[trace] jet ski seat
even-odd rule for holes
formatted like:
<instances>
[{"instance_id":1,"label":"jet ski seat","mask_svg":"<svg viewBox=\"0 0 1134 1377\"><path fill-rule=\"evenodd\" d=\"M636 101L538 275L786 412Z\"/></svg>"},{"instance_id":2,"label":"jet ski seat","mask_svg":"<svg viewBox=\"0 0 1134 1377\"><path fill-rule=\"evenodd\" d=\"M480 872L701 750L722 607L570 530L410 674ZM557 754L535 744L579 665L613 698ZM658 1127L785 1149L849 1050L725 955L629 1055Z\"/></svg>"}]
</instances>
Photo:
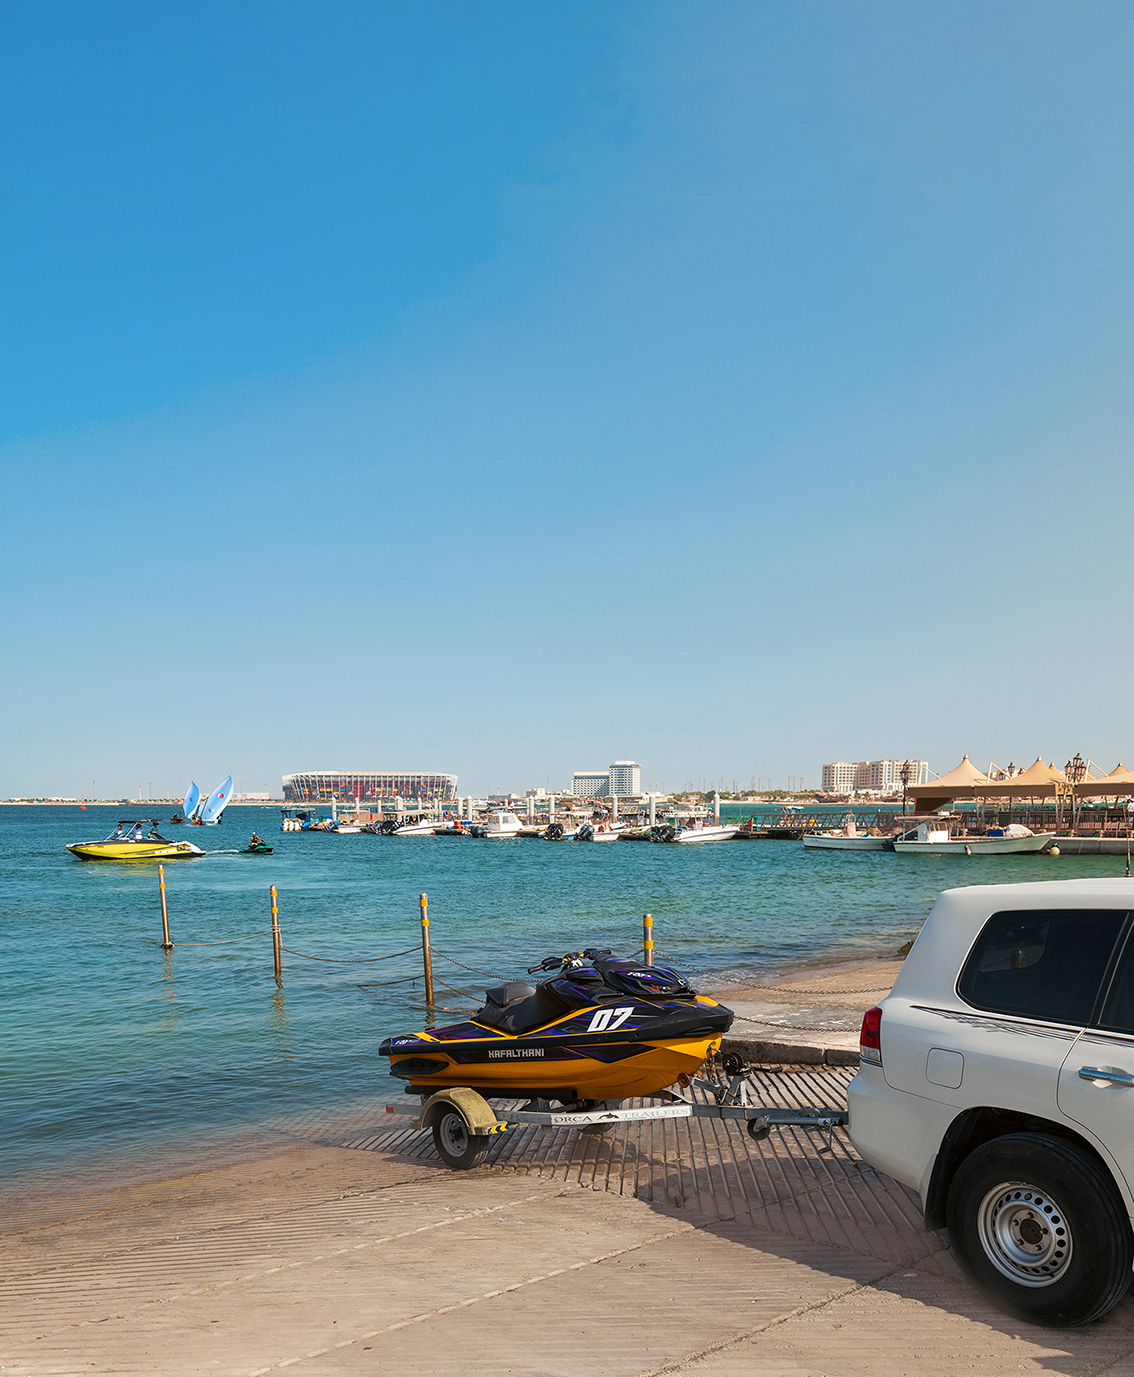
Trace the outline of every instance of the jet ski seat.
<instances>
[{"instance_id":1,"label":"jet ski seat","mask_svg":"<svg viewBox=\"0 0 1134 1377\"><path fill-rule=\"evenodd\" d=\"M515 981L485 991L486 1002L483 1008L473 1015L475 1021L507 1033L518 1034L541 1026L559 1017L566 1011L566 1007L543 985L537 987L523 981Z\"/></svg>"}]
</instances>

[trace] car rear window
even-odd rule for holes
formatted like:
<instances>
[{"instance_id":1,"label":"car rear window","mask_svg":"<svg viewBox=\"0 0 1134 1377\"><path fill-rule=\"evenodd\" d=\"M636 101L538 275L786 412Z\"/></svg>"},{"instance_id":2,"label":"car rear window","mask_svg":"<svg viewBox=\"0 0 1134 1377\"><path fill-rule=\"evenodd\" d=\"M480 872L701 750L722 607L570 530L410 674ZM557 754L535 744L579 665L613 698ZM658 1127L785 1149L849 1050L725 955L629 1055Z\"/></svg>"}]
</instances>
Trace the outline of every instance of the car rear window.
<instances>
[{"instance_id":1,"label":"car rear window","mask_svg":"<svg viewBox=\"0 0 1134 1377\"><path fill-rule=\"evenodd\" d=\"M985 925L963 969L957 987L962 998L979 1009L1075 1025L1088 1023L1099 988L1126 913L1109 910L1008 911L993 915Z\"/></svg>"}]
</instances>

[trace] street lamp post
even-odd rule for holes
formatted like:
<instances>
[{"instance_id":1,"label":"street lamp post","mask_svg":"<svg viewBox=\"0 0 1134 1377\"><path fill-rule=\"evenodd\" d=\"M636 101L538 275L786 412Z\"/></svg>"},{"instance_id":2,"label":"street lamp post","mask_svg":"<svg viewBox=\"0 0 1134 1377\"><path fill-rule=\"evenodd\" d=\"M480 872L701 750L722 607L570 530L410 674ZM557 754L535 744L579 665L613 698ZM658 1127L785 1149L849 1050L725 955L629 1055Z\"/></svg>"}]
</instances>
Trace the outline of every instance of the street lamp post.
<instances>
[{"instance_id":1,"label":"street lamp post","mask_svg":"<svg viewBox=\"0 0 1134 1377\"><path fill-rule=\"evenodd\" d=\"M1082 782L1087 772L1087 764L1082 758L1078 751L1074 758L1065 764L1065 774L1072 787L1072 833L1077 832L1079 817L1079 805L1074 786Z\"/></svg>"},{"instance_id":2,"label":"street lamp post","mask_svg":"<svg viewBox=\"0 0 1134 1377\"><path fill-rule=\"evenodd\" d=\"M907 759L902 764L900 775L903 793L903 817L907 812L907 794L908 786L912 771L911 761Z\"/></svg>"}]
</instances>

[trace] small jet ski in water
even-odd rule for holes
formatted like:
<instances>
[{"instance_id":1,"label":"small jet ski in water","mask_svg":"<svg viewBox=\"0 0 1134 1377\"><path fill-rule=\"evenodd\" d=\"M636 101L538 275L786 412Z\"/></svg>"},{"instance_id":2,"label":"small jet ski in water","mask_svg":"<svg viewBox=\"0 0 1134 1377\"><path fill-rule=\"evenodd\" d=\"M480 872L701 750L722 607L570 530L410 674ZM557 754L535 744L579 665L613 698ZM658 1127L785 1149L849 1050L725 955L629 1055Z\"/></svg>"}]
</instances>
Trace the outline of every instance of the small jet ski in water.
<instances>
[{"instance_id":1,"label":"small jet ski in water","mask_svg":"<svg viewBox=\"0 0 1134 1377\"><path fill-rule=\"evenodd\" d=\"M556 972L538 985L515 981L486 991L486 1004L467 1022L385 1040L378 1051L391 1060L391 1075L406 1080L413 1090L428 1093L449 1087L469 1087L486 1096L556 1100L566 1105L652 1095L695 1073L732 1024L733 1012L697 992L671 968L612 958L609 950L588 949L562 957L549 957L528 972Z\"/></svg>"}]
</instances>

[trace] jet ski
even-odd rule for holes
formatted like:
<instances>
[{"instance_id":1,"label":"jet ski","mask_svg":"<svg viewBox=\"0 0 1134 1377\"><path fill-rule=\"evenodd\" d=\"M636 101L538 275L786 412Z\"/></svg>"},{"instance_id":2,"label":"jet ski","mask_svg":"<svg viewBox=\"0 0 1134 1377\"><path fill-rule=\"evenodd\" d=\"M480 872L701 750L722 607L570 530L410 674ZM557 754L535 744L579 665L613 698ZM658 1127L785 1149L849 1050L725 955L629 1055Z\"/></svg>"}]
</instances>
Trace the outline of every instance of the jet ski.
<instances>
[{"instance_id":1,"label":"jet ski","mask_svg":"<svg viewBox=\"0 0 1134 1377\"><path fill-rule=\"evenodd\" d=\"M734 1021L732 1011L695 991L681 975L669 968L613 958L608 950L589 949L561 957L549 957L528 972L554 972L539 984L516 981L486 990L486 1003L469 1021L385 1040L378 1051L391 1062L391 1075L407 1081L409 1090L430 1093L449 1087L470 1087L485 1096L555 1100L567 1105L651 1095L695 1073Z\"/></svg>"}]
</instances>

